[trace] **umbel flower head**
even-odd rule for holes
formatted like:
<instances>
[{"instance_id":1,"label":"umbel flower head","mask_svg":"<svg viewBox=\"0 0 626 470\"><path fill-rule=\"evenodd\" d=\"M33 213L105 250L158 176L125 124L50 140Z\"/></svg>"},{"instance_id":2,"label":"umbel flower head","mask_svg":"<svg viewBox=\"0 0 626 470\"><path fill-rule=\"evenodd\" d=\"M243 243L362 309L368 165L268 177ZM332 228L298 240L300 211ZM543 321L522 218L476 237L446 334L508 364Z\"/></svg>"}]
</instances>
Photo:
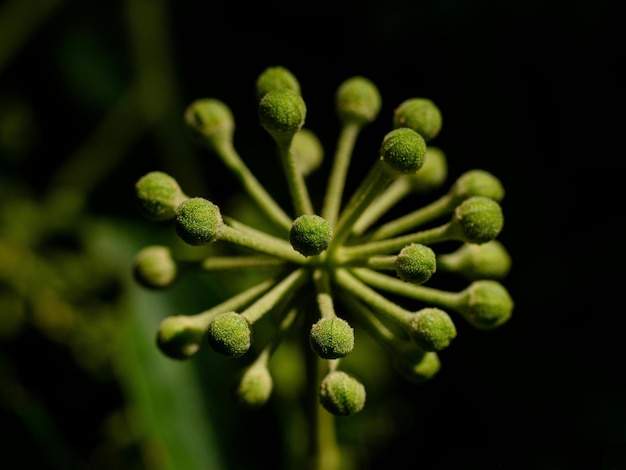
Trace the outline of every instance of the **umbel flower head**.
<instances>
[{"instance_id":1,"label":"umbel flower head","mask_svg":"<svg viewBox=\"0 0 626 470\"><path fill-rule=\"evenodd\" d=\"M362 328L389 354L389 364L402 377L417 384L434 379L442 365L440 354L454 344L459 321L481 330L491 330L510 320L514 303L502 282L512 263L506 250L497 239L505 224L501 204L505 192L499 179L485 170L470 169L449 185L448 191L400 217L384 219L391 209L405 198L442 188L448 175L445 151L433 145L442 127L442 113L432 100L416 96L398 104L391 116L386 116L389 126L378 147L359 157L371 167L351 194L344 194L353 152L360 132L379 117L382 99L375 84L363 76L350 77L338 86L335 98L339 135L320 207L315 206L309 194L309 174L320 167L325 149L313 131L305 127L307 104L296 76L283 66L268 67L253 81L259 122L276 148L291 198L290 204L277 202L249 169L234 146L234 115L226 104L213 97L200 98L189 104L183 119L195 141L224 163L273 229L272 233L246 224L220 211L219 202L185 193L175 178L156 170L137 179L136 198L140 213L149 220L170 223L176 235L189 246L232 244L249 249L240 255L214 255L196 260L199 270L274 268L266 278L202 312L165 318L156 334L158 348L169 357L180 360L193 357L201 347L208 347L217 354L247 360L233 388L234 398L244 406L257 408L271 399L273 387L272 357L288 330L304 326L308 339L301 346L315 361L305 361L319 379L312 386L323 409L335 416L351 416L366 407L366 379L350 371L343 360L359 348L354 331ZM155 244L141 250L132 264L136 281L146 288L162 291L192 271L186 258L184 271L174 249ZM457 275L468 282L466 289L452 292L435 287L438 272ZM274 333L259 340L254 335L258 323L266 321Z\"/></svg>"}]
</instances>

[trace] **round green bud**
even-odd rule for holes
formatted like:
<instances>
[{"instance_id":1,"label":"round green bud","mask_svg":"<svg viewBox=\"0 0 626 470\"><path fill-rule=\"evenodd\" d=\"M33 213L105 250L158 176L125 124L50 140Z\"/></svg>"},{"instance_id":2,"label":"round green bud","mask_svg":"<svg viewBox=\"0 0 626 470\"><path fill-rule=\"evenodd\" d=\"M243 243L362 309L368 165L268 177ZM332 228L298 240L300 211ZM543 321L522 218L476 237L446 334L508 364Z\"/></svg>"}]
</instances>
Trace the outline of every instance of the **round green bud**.
<instances>
[{"instance_id":1,"label":"round green bud","mask_svg":"<svg viewBox=\"0 0 626 470\"><path fill-rule=\"evenodd\" d=\"M264 129L278 142L290 141L295 133L299 131L304 124L306 115L306 106L304 101L300 95L288 89L277 89L267 92L259 102L258 113L260 122Z\"/></svg>"},{"instance_id":2,"label":"round green bud","mask_svg":"<svg viewBox=\"0 0 626 470\"><path fill-rule=\"evenodd\" d=\"M508 275L512 262L509 254L503 245L498 240L494 240L481 244L464 243L454 252L440 255L437 262L447 271L451 271L456 272L468 279L474 280L483 279L502 279Z\"/></svg>"},{"instance_id":3,"label":"round green bud","mask_svg":"<svg viewBox=\"0 0 626 470\"><path fill-rule=\"evenodd\" d=\"M375 84L368 79L361 76L355 76L344 81L339 87L336 93L336 107L339 118L343 122L353 122L361 126L373 122L378 115L381 107L381 97L378 89Z\"/></svg>"},{"instance_id":4,"label":"round green bud","mask_svg":"<svg viewBox=\"0 0 626 470\"><path fill-rule=\"evenodd\" d=\"M336 416L350 416L362 410L365 404L366 394L364 386L359 381L342 371L333 371L326 375L322 381L320 387L319 395L321 404L327 411Z\"/></svg>"},{"instance_id":5,"label":"round green bud","mask_svg":"<svg viewBox=\"0 0 626 470\"><path fill-rule=\"evenodd\" d=\"M436 189L442 186L448 175L447 159L445 153L439 148L428 146L426 152L424 161L422 167L413 175L406 175L411 185L412 190L418 193L425 193Z\"/></svg>"},{"instance_id":6,"label":"round green bud","mask_svg":"<svg viewBox=\"0 0 626 470\"><path fill-rule=\"evenodd\" d=\"M197 328L189 317L182 315L176 315L174 316L166 317L160 324L157 335L157 345L161 352L167 356L174 359L186 359L191 357L197 353L200 347L205 332L203 328Z\"/></svg>"},{"instance_id":7,"label":"round green bud","mask_svg":"<svg viewBox=\"0 0 626 470\"><path fill-rule=\"evenodd\" d=\"M486 197L479 196L475 196L467 199L457 206L453 215L452 222L459 230L463 241L478 244L485 243L494 239L498 236L502 229L504 220L501 207L498 202Z\"/></svg>"},{"instance_id":8,"label":"round green bud","mask_svg":"<svg viewBox=\"0 0 626 470\"><path fill-rule=\"evenodd\" d=\"M215 351L221 354L232 357L239 357L243 355L250 349L252 336L250 325L245 317L235 312L226 312L217 315L210 323L207 331L209 344Z\"/></svg>"},{"instance_id":9,"label":"round green bud","mask_svg":"<svg viewBox=\"0 0 626 470\"><path fill-rule=\"evenodd\" d=\"M224 138L231 140L234 132L235 126L234 118L230 109L226 104L219 100L211 98L204 98L193 101L186 109L184 115L185 124L195 137L199 138L204 142L210 141L216 138Z\"/></svg>"},{"instance_id":10,"label":"round green bud","mask_svg":"<svg viewBox=\"0 0 626 470\"><path fill-rule=\"evenodd\" d=\"M266 404L270 397L273 389L273 380L269 370L264 363L254 363L245 369L241 377L235 390L235 395L239 404L247 408L258 408Z\"/></svg>"},{"instance_id":11,"label":"round green bud","mask_svg":"<svg viewBox=\"0 0 626 470\"><path fill-rule=\"evenodd\" d=\"M152 289L163 289L170 286L176 279L178 271L177 264L173 258L169 247L153 245L143 248L135 255L132 272L135 280L142 286Z\"/></svg>"},{"instance_id":12,"label":"round green bud","mask_svg":"<svg viewBox=\"0 0 626 470\"><path fill-rule=\"evenodd\" d=\"M440 110L431 100L424 98L411 98L404 101L394 110L393 119L393 127L398 128L405 127L413 129L417 132L428 142L438 135L442 126L442 116Z\"/></svg>"},{"instance_id":13,"label":"round green bud","mask_svg":"<svg viewBox=\"0 0 626 470\"><path fill-rule=\"evenodd\" d=\"M219 238L223 225L223 220L218 206L203 198L199 197L194 197L186 200L178 206L175 221L175 228L179 237L188 244L196 246L210 243Z\"/></svg>"},{"instance_id":14,"label":"round green bud","mask_svg":"<svg viewBox=\"0 0 626 470\"><path fill-rule=\"evenodd\" d=\"M409 335L415 344L424 350L436 352L448 347L457 334L456 328L450 316L443 310L436 308L425 308L416 312L408 323L408 331Z\"/></svg>"},{"instance_id":15,"label":"round green bud","mask_svg":"<svg viewBox=\"0 0 626 470\"><path fill-rule=\"evenodd\" d=\"M462 292L462 298L463 300L458 308L459 311L470 324L479 329L491 329L501 325L507 321L511 316L514 305L513 301L508 292L503 285L494 280L480 280L475 281Z\"/></svg>"},{"instance_id":16,"label":"round green bud","mask_svg":"<svg viewBox=\"0 0 626 470\"><path fill-rule=\"evenodd\" d=\"M289 234L289 239L291 244L294 249L306 257L320 254L327 249L332 238L332 229L329 223L323 218L317 215L313 215L305 214L295 219L292 224Z\"/></svg>"},{"instance_id":17,"label":"round green bud","mask_svg":"<svg viewBox=\"0 0 626 470\"><path fill-rule=\"evenodd\" d=\"M255 89L257 101L258 101L270 91L274 90L285 89L289 90L299 95L301 94L301 89L298 81L291 71L282 66L273 66L271 67L267 67L258 77L255 84Z\"/></svg>"},{"instance_id":18,"label":"round green bud","mask_svg":"<svg viewBox=\"0 0 626 470\"><path fill-rule=\"evenodd\" d=\"M393 170L402 174L412 174L419 170L424 163L426 151L426 144L422 136L413 130L408 128L400 128L391 131L385 135L380 150L381 159L385 163Z\"/></svg>"},{"instance_id":19,"label":"round green bud","mask_svg":"<svg viewBox=\"0 0 626 470\"><path fill-rule=\"evenodd\" d=\"M152 171L141 177L135 184L135 196L143 216L152 221L163 221L173 219L175 216L177 207L186 198L180 187L175 179L166 173L159 171Z\"/></svg>"},{"instance_id":20,"label":"round green bud","mask_svg":"<svg viewBox=\"0 0 626 470\"><path fill-rule=\"evenodd\" d=\"M399 253L395 262L396 272L400 279L410 283L419 284L426 282L436 272L436 256L433 250L429 247L421 244L414 243L404 247Z\"/></svg>"},{"instance_id":21,"label":"round green bud","mask_svg":"<svg viewBox=\"0 0 626 470\"><path fill-rule=\"evenodd\" d=\"M324 359L335 359L346 356L353 350L354 344L354 331L348 322L343 319L336 317L323 317L312 326L309 337L311 346L317 355Z\"/></svg>"},{"instance_id":22,"label":"round green bud","mask_svg":"<svg viewBox=\"0 0 626 470\"><path fill-rule=\"evenodd\" d=\"M504 198L505 194L504 188L500 180L490 173L483 170L474 169L466 172L457 179L452 187L450 192L453 196L457 204L470 197L476 196L480 196L489 198L499 202Z\"/></svg>"},{"instance_id":23,"label":"round green bud","mask_svg":"<svg viewBox=\"0 0 626 470\"><path fill-rule=\"evenodd\" d=\"M417 347L412 343L408 343L410 344L398 351L394 355L393 366L401 376L410 382L417 383L423 383L429 381L438 373L441 368L441 363L437 352L425 351Z\"/></svg>"},{"instance_id":24,"label":"round green bud","mask_svg":"<svg viewBox=\"0 0 626 470\"><path fill-rule=\"evenodd\" d=\"M306 176L319 168L323 161L324 155L324 148L317 136L307 128L303 128L293 136L292 142L290 150L294 157L296 166L299 172Z\"/></svg>"}]
</instances>

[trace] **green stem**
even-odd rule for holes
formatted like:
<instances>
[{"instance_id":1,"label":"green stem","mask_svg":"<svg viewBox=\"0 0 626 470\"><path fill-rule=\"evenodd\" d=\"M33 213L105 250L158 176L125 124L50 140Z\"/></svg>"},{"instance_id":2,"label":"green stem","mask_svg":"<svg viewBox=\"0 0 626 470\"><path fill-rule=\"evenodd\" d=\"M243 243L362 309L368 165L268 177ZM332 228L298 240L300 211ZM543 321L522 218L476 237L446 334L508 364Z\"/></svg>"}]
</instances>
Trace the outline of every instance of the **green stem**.
<instances>
[{"instance_id":1,"label":"green stem","mask_svg":"<svg viewBox=\"0 0 626 470\"><path fill-rule=\"evenodd\" d=\"M351 232L352 226L368 206L388 184L392 178L391 174L383 167L381 162L377 161L355 192L342 212L340 217L333 231L333 239L328 250L328 256L331 257L335 250L342 245Z\"/></svg>"},{"instance_id":2,"label":"green stem","mask_svg":"<svg viewBox=\"0 0 626 470\"><path fill-rule=\"evenodd\" d=\"M212 141L214 150L226 166L238 180L246 192L270 220L276 225L284 230L287 234L293 221L269 194L245 164L229 140L225 139L213 139Z\"/></svg>"},{"instance_id":3,"label":"green stem","mask_svg":"<svg viewBox=\"0 0 626 470\"><path fill-rule=\"evenodd\" d=\"M336 151L330 175L326 192L322 211L322 215L331 225L335 224L340 210L347 173L356 140L362 126L352 122L348 122L342 128L339 137Z\"/></svg>"},{"instance_id":4,"label":"green stem","mask_svg":"<svg viewBox=\"0 0 626 470\"><path fill-rule=\"evenodd\" d=\"M317 301L322 319L323 318L332 318L336 316L330 286L329 276L327 270L316 269L313 274L313 279L315 283L317 295Z\"/></svg>"},{"instance_id":5,"label":"green stem","mask_svg":"<svg viewBox=\"0 0 626 470\"><path fill-rule=\"evenodd\" d=\"M224 217L225 224L223 225L219 240L227 241L252 250L270 255L276 256L285 260L299 264L304 264L306 258L294 250L290 243L284 240L247 226L228 217Z\"/></svg>"},{"instance_id":6,"label":"green stem","mask_svg":"<svg viewBox=\"0 0 626 470\"><path fill-rule=\"evenodd\" d=\"M395 294L400 295L451 310L457 310L460 303L463 299L460 293L444 291L437 289L405 282L401 280L384 274L361 268L356 268L351 270L352 274L364 282L373 287Z\"/></svg>"},{"instance_id":7,"label":"green stem","mask_svg":"<svg viewBox=\"0 0 626 470\"><path fill-rule=\"evenodd\" d=\"M288 295L293 295L309 278L309 271L301 268L291 273L278 283L268 292L243 311L241 315L245 317L251 325L257 321Z\"/></svg>"},{"instance_id":8,"label":"green stem","mask_svg":"<svg viewBox=\"0 0 626 470\"><path fill-rule=\"evenodd\" d=\"M375 255L379 255L399 252L404 247L412 243L417 243L427 245L456 239L457 235L456 229L449 223L444 225L422 231L385 240L374 241L357 245L341 247L337 255L341 262L349 262L357 259L364 258Z\"/></svg>"},{"instance_id":9,"label":"green stem","mask_svg":"<svg viewBox=\"0 0 626 470\"><path fill-rule=\"evenodd\" d=\"M403 175L394 180L378 198L376 198L368 208L355 223L352 228L352 234L358 236L362 235L363 233L398 202L411 193L412 187L409 182L408 177Z\"/></svg>"},{"instance_id":10,"label":"green stem","mask_svg":"<svg viewBox=\"0 0 626 470\"><path fill-rule=\"evenodd\" d=\"M251 256L210 256L201 261L201 269L204 271L209 271L235 269L247 268L268 267L283 266L286 264L286 260L271 257Z\"/></svg>"},{"instance_id":11,"label":"green stem","mask_svg":"<svg viewBox=\"0 0 626 470\"><path fill-rule=\"evenodd\" d=\"M386 239L416 228L450 213L454 209L453 205L454 199L447 195L445 195L437 200L410 213L382 225L365 237L365 240L370 241Z\"/></svg>"},{"instance_id":12,"label":"green stem","mask_svg":"<svg viewBox=\"0 0 626 470\"><path fill-rule=\"evenodd\" d=\"M299 171L295 162L294 155L290 150L292 139L282 141L277 141L278 147L283 165L285 174L289 188L290 194L294 205L294 209L297 216L305 214L314 214L314 210L310 199L303 174Z\"/></svg>"}]
</instances>

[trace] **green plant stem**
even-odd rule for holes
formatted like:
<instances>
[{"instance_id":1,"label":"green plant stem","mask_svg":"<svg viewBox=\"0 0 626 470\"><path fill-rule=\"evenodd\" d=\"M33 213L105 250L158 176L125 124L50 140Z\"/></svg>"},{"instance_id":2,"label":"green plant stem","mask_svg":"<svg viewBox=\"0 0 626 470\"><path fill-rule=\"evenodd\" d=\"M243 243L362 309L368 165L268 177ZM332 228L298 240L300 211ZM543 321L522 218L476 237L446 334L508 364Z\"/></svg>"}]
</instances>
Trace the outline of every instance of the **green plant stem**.
<instances>
[{"instance_id":1,"label":"green plant stem","mask_svg":"<svg viewBox=\"0 0 626 470\"><path fill-rule=\"evenodd\" d=\"M268 292L243 311L241 315L245 317L251 325L257 321L288 295L293 295L303 284L309 280L310 271L300 268L291 273L278 283Z\"/></svg>"},{"instance_id":2,"label":"green plant stem","mask_svg":"<svg viewBox=\"0 0 626 470\"><path fill-rule=\"evenodd\" d=\"M294 154L290 150L292 139L282 140L277 141L278 149L280 153L290 193L294 206L296 216L307 214L314 214L314 211L303 174L299 171L295 161Z\"/></svg>"},{"instance_id":3,"label":"green plant stem","mask_svg":"<svg viewBox=\"0 0 626 470\"><path fill-rule=\"evenodd\" d=\"M349 291L368 305L374 308L379 312L401 325L405 324L413 317L413 313L408 311L397 304L389 300L356 278L345 269L339 269L335 274L335 280L340 286Z\"/></svg>"},{"instance_id":4,"label":"green plant stem","mask_svg":"<svg viewBox=\"0 0 626 470\"><path fill-rule=\"evenodd\" d=\"M396 278L387 275L362 268L356 268L351 271L356 277L371 286L391 293L400 295L443 308L447 308L453 310L457 310L463 299L462 294L455 292L450 292L415 284L408 283Z\"/></svg>"},{"instance_id":5,"label":"green plant stem","mask_svg":"<svg viewBox=\"0 0 626 470\"><path fill-rule=\"evenodd\" d=\"M326 270L316 269L313 274L313 278L315 283L317 294L317 301L322 319L323 318L332 318L336 316L333 301L328 273Z\"/></svg>"},{"instance_id":6,"label":"green plant stem","mask_svg":"<svg viewBox=\"0 0 626 470\"><path fill-rule=\"evenodd\" d=\"M292 220L269 194L242 160L230 141L225 139L213 139L212 141L214 150L226 166L238 180L246 192L269 219L278 227L283 229L287 234L291 226Z\"/></svg>"},{"instance_id":7,"label":"green plant stem","mask_svg":"<svg viewBox=\"0 0 626 470\"><path fill-rule=\"evenodd\" d=\"M329 179L324 201L321 215L333 226L337 220L342 200L347 173L356 140L361 129L361 126L354 122L347 122L342 128L338 140L337 147Z\"/></svg>"},{"instance_id":8,"label":"green plant stem","mask_svg":"<svg viewBox=\"0 0 626 470\"><path fill-rule=\"evenodd\" d=\"M345 263L358 259L372 256L399 252L404 247L412 243L417 243L427 245L457 239L457 234L452 224L448 223L441 226L414 233L401 236L389 239L369 242L352 246L345 246L338 249L337 258Z\"/></svg>"},{"instance_id":9,"label":"green plant stem","mask_svg":"<svg viewBox=\"0 0 626 470\"><path fill-rule=\"evenodd\" d=\"M219 240L227 241L252 250L270 255L276 256L285 260L299 264L304 264L306 258L294 250L292 246L287 241L252 228L234 220L228 217L224 217L225 224L222 227Z\"/></svg>"},{"instance_id":10,"label":"green plant stem","mask_svg":"<svg viewBox=\"0 0 626 470\"><path fill-rule=\"evenodd\" d=\"M264 267L272 267L283 266L287 263L285 260L272 257L252 256L210 256L201 261L200 267L204 271L209 271L235 269Z\"/></svg>"},{"instance_id":11,"label":"green plant stem","mask_svg":"<svg viewBox=\"0 0 626 470\"><path fill-rule=\"evenodd\" d=\"M380 193L389 183L393 177L382 165L384 165L381 161L377 161L355 192L343 210L333 231L333 239L328 249L328 256L332 258L332 253L339 248L350 234L353 223L358 219L368 206Z\"/></svg>"},{"instance_id":12,"label":"green plant stem","mask_svg":"<svg viewBox=\"0 0 626 470\"><path fill-rule=\"evenodd\" d=\"M258 284L249 288L211 308L195 315L188 316L195 326L204 332L214 317L220 313L231 311L236 311L248 305L257 299L275 285L276 285L279 279L271 278L261 282Z\"/></svg>"},{"instance_id":13,"label":"green plant stem","mask_svg":"<svg viewBox=\"0 0 626 470\"><path fill-rule=\"evenodd\" d=\"M445 195L435 201L414 211L380 226L369 234L364 237L363 241L370 241L386 239L416 228L448 214L454 209L453 200L450 196Z\"/></svg>"},{"instance_id":14,"label":"green plant stem","mask_svg":"<svg viewBox=\"0 0 626 470\"><path fill-rule=\"evenodd\" d=\"M380 196L371 203L367 211L363 212L352 228L352 234L358 236L362 235L373 224L397 203L412 192L412 187L407 176L400 176L391 183Z\"/></svg>"}]
</instances>

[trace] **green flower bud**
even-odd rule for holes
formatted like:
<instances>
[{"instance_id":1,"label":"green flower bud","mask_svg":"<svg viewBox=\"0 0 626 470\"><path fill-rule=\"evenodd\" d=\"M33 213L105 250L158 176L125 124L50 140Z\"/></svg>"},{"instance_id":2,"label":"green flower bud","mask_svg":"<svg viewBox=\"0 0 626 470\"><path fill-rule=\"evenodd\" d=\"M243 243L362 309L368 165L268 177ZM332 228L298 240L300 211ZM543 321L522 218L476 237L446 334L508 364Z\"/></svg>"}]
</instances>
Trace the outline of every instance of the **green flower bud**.
<instances>
[{"instance_id":1,"label":"green flower bud","mask_svg":"<svg viewBox=\"0 0 626 470\"><path fill-rule=\"evenodd\" d=\"M250 326L245 317L235 312L226 312L218 315L210 322L208 329L208 341L211 347L217 352L224 355L232 357L239 357L243 355L250 349L252 335Z\"/></svg>"},{"instance_id":2,"label":"green flower bud","mask_svg":"<svg viewBox=\"0 0 626 470\"><path fill-rule=\"evenodd\" d=\"M301 96L288 89L278 89L267 92L259 102L258 113L260 122L263 127L277 142L281 143L290 142L296 132L300 130L304 124L306 115L306 106L304 101Z\"/></svg>"},{"instance_id":3,"label":"green flower bud","mask_svg":"<svg viewBox=\"0 0 626 470\"><path fill-rule=\"evenodd\" d=\"M273 379L265 363L255 362L248 367L244 371L235 390L235 395L239 404L247 408L258 408L264 405L270 398L273 388Z\"/></svg>"},{"instance_id":4,"label":"green flower bud","mask_svg":"<svg viewBox=\"0 0 626 470\"><path fill-rule=\"evenodd\" d=\"M139 205L139 208L145 218L154 221L163 221L173 219L175 216L177 207L186 197L175 179L164 172L156 171L148 173L140 178L135 185L135 195Z\"/></svg>"},{"instance_id":5,"label":"green flower bud","mask_svg":"<svg viewBox=\"0 0 626 470\"><path fill-rule=\"evenodd\" d=\"M501 325L507 321L511 316L514 304L508 292L503 285L496 281L492 280L480 280L475 281L462 292L462 301L457 309L471 325L479 329L491 329Z\"/></svg>"},{"instance_id":6,"label":"green flower bud","mask_svg":"<svg viewBox=\"0 0 626 470\"><path fill-rule=\"evenodd\" d=\"M174 359L186 359L191 357L197 353L200 347L201 342L205 332L203 328L199 328L193 324L192 320L188 317L183 315L176 315L164 318L160 325L157 336L157 345L161 352L167 356Z\"/></svg>"},{"instance_id":7,"label":"green flower bud","mask_svg":"<svg viewBox=\"0 0 626 470\"><path fill-rule=\"evenodd\" d=\"M450 316L444 311L437 308L425 308L416 312L413 317L409 322L408 327L409 336L422 350L436 352L448 347L457 334L456 328Z\"/></svg>"},{"instance_id":8,"label":"green flower bud","mask_svg":"<svg viewBox=\"0 0 626 470\"><path fill-rule=\"evenodd\" d=\"M498 240L493 240L482 244L477 244L465 243L454 252L440 255L438 259L438 263L444 270L449 271L456 272L467 278L472 280L485 279L501 279L507 276L511 266L511 257L503 245Z\"/></svg>"},{"instance_id":9,"label":"green flower bud","mask_svg":"<svg viewBox=\"0 0 626 470\"><path fill-rule=\"evenodd\" d=\"M204 98L193 101L187 108L184 115L185 124L195 137L200 139L203 143L209 143L217 139L225 139L231 142L235 127L234 119L230 109L226 104L219 100L211 98Z\"/></svg>"},{"instance_id":10,"label":"green flower bud","mask_svg":"<svg viewBox=\"0 0 626 470\"><path fill-rule=\"evenodd\" d=\"M434 252L430 247L420 244L415 243L406 246L400 252L396 258L395 265L397 274L402 280L416 284L420 284L425 282L436 272L436 256Z\"/></svg>"},{"instance_id":11,"label":"green flower bud","mask_svg":"<svg viewBox=\"0 0 626 470\"><path fill-rule=\"evenodd\" d=\"M377 117L381 107L381 97L378 89L373 82L366 78L359 76L355 76L344 81L339 87L336 94L336 106L339 117L342 122L353 122L361 126L373 122Z\"/></svg>"},{"instance_id":12,"label":"green flower bud","mask_svg":"<svg viewBox=\"0 0 626 470\"><path fill-rule=\"evenodd\" d=\"M408 128L400 128L387 133L384 138L380 150L381 159L393 170L402 174L411 174L419 170L424 162L426 151L426 144L423 138L416 132Z\"/></svg>"},{"instance_id":13,"label":"green flower bud","mask_svg":"<svg viewBox=\"0 0 626 470\"><path fill-rule=\"evenodd\" d=\"M364 386L356 379L341 371L332 371L321 382L319 395L322 406L330 413L337 416L350 416L362 410L365 404L366 394Z\"/></svg>"},{"instance_id":14,"label":"green flower bud","mask_svg":"<svg viewBox=\"0 0 626 470\"><path fill-rule=\"evenodd\" d=\"M404 101L394 110L393 119L393 127L396 128L406 127L414 130L422 136L427 143L439 134L442 126L442 116L440 110L431 100L423 98L412 98Z\"/></svg>"},{"instance_id":15,"label":"green flower bud","mask_svg":"<svg viewBox=\"0 0 626 470\"><path fill-rule=\"evenodd\" d=\"M336 317L323 317L313 325L310 332L310 345L317 355L324 359L335 359L346 356L353 350L354 344L354 330L346 320Z\"/></svg>"},{"instance_id":16,"label":"green flower bud","mask_svg":"<svg viewBox=\"0 0 626 470\"><path fill-rule=\"evenodd\" d=\"M400 374L404 378L410 382L417 383L423 383L429 381L438 373L441 368L441 362L437 353L423 350L412 343L410 343L394 354L393 366Z\"/></svg>"},{"instance_id":17,"label":"green flower bud","mask_svg":"<svg viewBox=\"0 0 626 470\"><path fill-rule=\"evenodd\" d=\"M444 152L439 148L428 146L426 150L425 158L423 164L416 174L404 176L409 179L413 191L420 193L425 193L436 189L442 186L448 175L447 160Z\"/></svg>"},{"instance_id":18,"label":"green flower bud","mask_svg":"<svg viewBox=\"0 0 626 470\"><path fill-rule=\"evenodd\" d=\"M298 81L291 71L282 66L273 66L265 69L258 77L255 84L256 97L258 101L270 91L283 89L287 89L301 96L301 89Z\"/></svg>"},{"instance_id":19,"label":"green flower bud","mask_svg":"<svg viewBox=\"0 0 626 470\"><path fill-rule=\"evenodd\" d=\"M291 146L291 152L294 156L295 163L299 172L306 176L316 170L322 164L324 156L324 149L318 137L311 131L305 128L303 128L294 135Z\"/></svg>"},{"instance_id":20,"label":"green flower bud","mask_svg":"<svg viewBox=\"0 0 626 470\"><path fill-rule=\"evenodd\" d=\"M295 250L305 256L312 256L320 254L327 249L332 238L332 229L327 221L323 218L317 215L311 215L305 214L295 219L290 229L289 236L290 243Z\"/></svg>"},{"instance_id":21,"label":"green flower bud","mask_svg":"<svg viewBox=\"0 0 626 470\"><path fill-rule=\"evenodd\" d=\"M155 246L146 247L142 249L136 254L133 265L133 275L135 280L142 286L152 289L162 289L170 286L176 279L178 271L176 262L173 258L170 249L165 246Z\"/></svg>"},{"instance_id":22,"label":"green flower bud","mask_svg":"<svg viewBox=\"0 0 626 470\"><path fill-rule=\"evenodd\" d=\"M219 238L223 225L223 220L218 206L203 198L199 197L189 198L179 205L176 213L175 226L176 231L179 237L188 244L196 246L210 243Z\"/></svg>"},{"instance_id":23,"label":"green flower bud","mask_svg":"<svg viewBox=\"0 0 626 470\"><path fill-rule=\"evenodd\" d=\"M505 191L503 186L499 179L487 171L474 169L466 172L457 179L451 189L450 193L458 203L470 197L476 196L480 196L489 198L499 202L505 197Z\"/></svg>"},{"instance_id":24,"label":"green flower bud","mask_svg":"<svg viewBox=\"0 0 626 470\"><path fill-rule=\"evenodd\" d=\"M474 196L463 201L460 205L456 207L452 220L452 224L458 229L463 240L469 243L481 244L495 239L501 231L503 226L503 214L499 203L490 198L479 196Z\"/></svg>"}]
</instances>

